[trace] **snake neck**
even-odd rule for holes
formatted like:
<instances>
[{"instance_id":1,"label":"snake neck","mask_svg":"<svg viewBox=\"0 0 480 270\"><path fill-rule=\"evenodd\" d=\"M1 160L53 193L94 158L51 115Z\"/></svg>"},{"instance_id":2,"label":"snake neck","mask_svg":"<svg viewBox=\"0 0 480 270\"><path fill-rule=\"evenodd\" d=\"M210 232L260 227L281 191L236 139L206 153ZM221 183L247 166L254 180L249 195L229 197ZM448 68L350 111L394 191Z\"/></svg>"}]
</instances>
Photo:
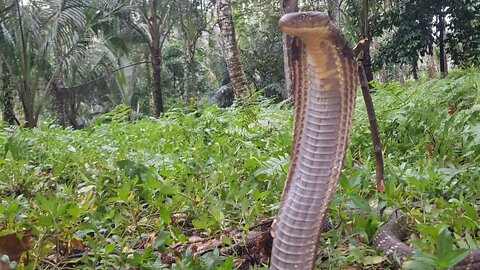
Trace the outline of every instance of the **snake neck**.
<instances>
[{"instance_id":1,"label":"snake neck","mask_svg":"<svg viewBox=\"0 0 480 270\"><path fill-rule=\"evenodd\" d=\"M301 39L304 45L305 50L294 69L295 118L294 137L292 147L292 159L283 195L275 232L272 254L271 269L311 269L315 261L317 244L323 220L337 184L340 171L343 161L352 119L355 85L356 81L355 64L353 57L344 54L341 46L323 36L323 38L316 37Z\"/></svg>"}]
</instances>

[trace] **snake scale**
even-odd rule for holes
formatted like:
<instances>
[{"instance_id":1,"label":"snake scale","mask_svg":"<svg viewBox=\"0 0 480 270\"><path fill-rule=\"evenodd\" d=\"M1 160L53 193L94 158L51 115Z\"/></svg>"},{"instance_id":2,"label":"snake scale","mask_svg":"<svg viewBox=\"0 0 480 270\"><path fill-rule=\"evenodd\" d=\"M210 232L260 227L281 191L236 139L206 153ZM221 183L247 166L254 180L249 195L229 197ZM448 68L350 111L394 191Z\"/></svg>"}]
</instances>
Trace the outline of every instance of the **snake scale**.
<instances>
[{"instance_id":1,"label":"snake scale","mask_svg":"<svg viewBox=\"0 0 480 270\"><path fill-rule=\"evenodd\" d=\"M292 51L292 63L294 103L295 112L291 162L280 204L279 214L271 230L274 237L270 265L270 269L288 270L293 269L312 269L315 264L318 239L321 232L327 209L336 188L346 149L352 124L357 76L357 65L351 48L340 30L330 22L327 14L319 12L298 12L286 14L280 18L279 26L281 31L296 38ZM391 215L387 223L378 230L374 238L374 244L377 249L385 252L388 257L397 262L397 267L416 250L401 241L409 232L400 225L403 216ZM469 256L452 269L459 270L480 269L480 252L472 251Z\"/></svg>"}]
</instances>

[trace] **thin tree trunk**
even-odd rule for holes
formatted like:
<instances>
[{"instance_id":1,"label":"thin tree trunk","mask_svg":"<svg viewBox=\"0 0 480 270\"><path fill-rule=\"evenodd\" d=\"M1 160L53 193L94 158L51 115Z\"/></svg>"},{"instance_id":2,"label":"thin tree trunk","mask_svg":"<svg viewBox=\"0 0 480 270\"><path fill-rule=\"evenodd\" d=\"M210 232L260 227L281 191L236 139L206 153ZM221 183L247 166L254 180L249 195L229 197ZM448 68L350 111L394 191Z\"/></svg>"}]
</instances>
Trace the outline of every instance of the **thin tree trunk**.
<instances>
[{"instance_id":1,"label":"thin tree trunk","mask_svg":"<svg viewBox=\"0 0 480 270\"><path fill-rule=\"evenodd\" d=\"M190 97L196 98L194 82L195 82L195 68L196 70L195 59L196 45L201 32L197 32L193 37L189 37L187 31L183 25L183 29L182 29L185 41L184 44L184 64L183 69L184 71L181 89L181 93L184 103L188 103Z\"/></svg>"},{"instance_id":2,"label":"thin tree trunk","mask_svg":"<svg viewBox=\"0 0 480 270\"><path fill-rule=\"evenodd\" d=\"M370 52L370 38L367 42L368 44L364 52L364 57L362 60L362 64L364 67L366 77L368 82L371 82L374 78L373 73L372 64ZM369 83L369 87L372 88L372 85Z\"/></svg>"},{"instance_id":3,"label":"thin tree trunk","mask_svg":"<svg viewBox=\"0 0 480 270\"><path fill-rule=\"evenodd\" d=\"M293 98L293 77L291 68L292 66L292 50L297 51L300 49L297 47L298 42L294 40L298 38L287 35L283 32L282 34L283 53L284 65L285 89L284 98ZM298 12L298 0L282 0L281 11L281 15L289 13Z\"/></svg>"},{"instance_id":4,"label":"thin tree trunk","mask_svg":"<svg viewBox=\"0 0 480 270\"><path fill-rule=\"evenodd\" d=\"M24 119L25 121L24 126L28 128L33 128L37 126L38 114L36 114L35 107L35 99L34 97L28 88L29 86L25 79L22 75L20 79L21 81L20 86L21 90L19 92L20 101L21 101L24 114Z\"/></svg>"},{"instance_id":5,"label":"thin tree trunk","mask_svg":"<svg viewBox=\"0 0 480 270\"><path fill-rule=\"evenodd\" d=\"M163 101L161 83L161 70L162 60L160 48L151 48L152 75L152 98L153 106L152 110L153 116L158 117L164 112Z\"/></svg>"},{"instance_id":6,"label":"thin tree trunk","mask_svg":"<svg viewBox=\"0 0 480 270\"><path fill-rule=\"evenodd\" d=\"M68 118L70 123L74 129L79 129L79 125L77 121L78 111L78 105L76 93L76 89L69 89L67 92L67 101L69 109L68 112Z\"/></svg>"},{"instance_id":7,"label":"thin tree trunk","mask_svg":"<svg viewBox=\"0 0 480 270\"><path fill-rule=\"evenodd\" d=\"M185 77L186 87L186 92L185 101L187 101L188 103L189 98L196 98L197 94L195 90L196 72L195 53L197 40L195 40L187 49L189 52L187 56L187 76Z\"/></svg>"},{"instance_id":8,"label":"thin tree trunk","mask_svg":"<svg viewBox=\"0 0 480 270\"><path fill-rule=\"evenodd\" d=\"M197 64L195 60L196 48L199 40L203 33L207 28L209 24L207 17L208 15L208 0L202 0L198 1L188 1L184 8L184 12L181 16L180 26L184 40L184 64L183 68L184 72L183 80L181 82L181 92L182 98L185 104L188 104L190 100L197 99L196 74L196 70Z\"/></svg>"},{"instance_id":9,"label":"thin tree trunk","mask_svg":"<svg viewBox=\"0 0 480 270\"><path fill-rule=\"evenodd\" d=\"M3 95L1 99L3 104L3 120L7 122L10 125L14 125L17 123L14 111L14 98L12 81L12 77L10 72L5 62L2 62L2 93Z\"/></svg>"},{"instance_id":10,"label":"thin tree trunk","mask_svg":"<svg viewBox=\"0 0 480 270\"><path fill-rule=\"evenodd\" d=\"M25 127L30 128L34 128L38 125L37 124L38 117L37 117L33 107L29 106L26 105L28 104L21 99L23 108L24 109Z\"/></svg>"},{"instance_id":11,"label":"thin tree trunk","mask_svg":"<svg viewBox=\"0 0 480 270\"><path fill-rule=\"evenodd\" d=\"M67 122L66 121L66 114L65 110L66 106L65 101L66 103L65 91L64 87L55 82L52 86L51 92L52 96L52 106L56 114L56 117L59 125L65 127Z\"/></svg>"},{"instance_id":12,"label":"thin tree trunk","mask_svg":"<svg viewBox=\"0 0 480 270\"><path fill-rule=\"evenodd\" d=\"M248 98L251 94L247 86L246 78L244 70L240 60L240 54L236 39L234 26L233 22L231 2L230 0L217 0L218 23L220 28L221 38L221 42L225 58L235 97L235 98L240 99Z\"/></svg>"},{"instance_id":13,"label":"thin tree trunk","mask_svg":"<svg viewBox=\"0 0 480 270\"><path fill-rule=\"evenodd\" d=\"M64 127L67 125L67 109L66 92L63 79L63 65L61 47L61 42L60 37L56 37L55 40L54 55L55 59L55 63L57 67L56 74L54 74L55 78L55 81L52 87L53 107L55 111L57 116L57 120L60 125Z\"/></svg>"},{"instance_id":14,"label":"thin tree trunk","mask_svg":"<svg viewBox=\"0 0 480 270\"><path fill-rule=\"evenodd\" d=\"M429 54L425 57L427 57L427 70L429 78L434 78L437 72L436 57L434 52L432 50L432 54L431 55Z\"/></svg>"},{"instance_id":15,"label":"thin tree trunk","mask_svg":"<svg viewBox=\"0 0 480 270\"><path fill-rule=\"evenodd\" d=\"M182 99L185 104L187 104L188 100L188 95L189 95L188 91L189 89L188 84L189 72L190 58L188 46L188 39L184 29L184 53L183 74L183 78L180 84L181 84L180 91Z\"/></svg>"},{"instance_id":16,"label":"thin tree trunk","mask_svg":"<svg viewBox=\"0 0 480 270\"><path fill-rule=\"evenodd\" d=\"M375 158L376 181L377 183L377 191L382 193L385 191L384 176L384 163L383 158L382 147L380 138L378 130L378 126L375 114L375 111L372 99L370 93L369 82L367 79L363 65L360 60L358 63L358 70L362 93L366 108L367 114L369 121L369 125L371 133L371 137L373 146L373 150Z\"/></svg>"},{"instance_id":17,"label":"thin tree trunk","mask_svg":"<svg viewBox=\"0 0 480 270\"><path fill-rule=\"evenodd\" d=\"M27 70L30 65L30 61L27 43L26 38L23 27L22 16L20 10L20 4L18 0L15 1L16 10L20 33L22 54L21 52L21 75L19 76L20 84L18 88L20 100L23 108L25 121L25 127L29 128L33 128L37 126L38 115L35 109L35 100L36 94L34 89L32 89L28 81L27 74L26 75Z\"/></svg>"},{"instance_id":18,"label":"thin tree trunk","mask_svg":"<svg viewBox=\"0 0 480 270\"><path fill-rule=\"evenodd\" d=\"M340 1L338 0L328 0L327 3L328 7L328 11L329 17L332 23L338 27L340 27Z\"/></svg>"},{"instance_id":19,"label":"thin tree trunk","mask_svg":"<svg viewBox=\"0 0 480 270\"><path fill-rule=\"evenodd\" d=\"M371 32L371 27L369 21L369 0L363 0L361 8L359 10L360 17L361 35L361 39L366 39L365 47L363 51L362 64L364 68L366 76L368 82L372 81L374 78L373 74L371 58L370 53L370 43L372 39ZM369 84L369 88L372 88L372 85Z\"/></svg>"},{"instance_id":20,"label":"thin tree trunk","mask_svg":"<svg viewBox=\"0 0 480 270\"><path fill-rule=\"evenodd\" d=\"M373 103L370 92L370 87L369 82L366 76L362 60L363 56L365 56L365 52L368 48L368 40L363 39L353 48L354 54L357 59L358 69L358 76L367 113L367 117L368 116L374 155L375 156L377 191L382 193L385 191L384 176L384 166L381 141L378 130L378 125L376 119L375 111Z\"/></svg>"},{"instance_id":21,"label":"thin tree trunk","mask_svg":"<svg viewBox=\"0 0 480 270\"><path fill-rule=\"evenodd\" d=\"M158 8L158 0L153 0L150 7L149 30L151 38L150 49L151 54L152 76L152 106L151 110L154 117L159 117L164 111L162 91L161 84L161 67L162 63L161 46L161 37L163 28L157 14Z\"/></svg>"},{"instance_id":22,"label":"thin tree trunk","mask_svg":"<svg viewBox=\"0 0 480 270\"><path fill-rule=\"evenodd\" d=\"M439 31L439 38L440 58L440 71L442 75L446 75L448 73L448 69L446 61L445 43L444 39L445 31L445 25L444 16L443 10L441 10L439 16L439 21L438 25Z\"/></svg>"},{"instance_id":23,"label":"thin tree trunk","mask_svg":"<svg viewBox=\"0 0 480 270\"><path fill-rule=\"evenodd\" d=\"M395 68L399 82L402 87L405 85L405 76L404 72L403 67L402 65L395 65Z\"/></svg>"},{"instance_id":24,"label":"thin tree trunk","mask_svg":"<svg viewBox=\"0 0 480 270\"><path fill-rule=\"evenodd\" d=\"M381 82L383 83L387 83L387 76L386 71L384 66L382 66L379 72L379 77Z\"/></svg>"},{"instance_id":25,"label":"thin tree trunk","mask_svg":"<svg viewBox=\"0 0 480 270\"><path fill-rule=\"evenodd\" d=\"M416 61L413 61L411 64L411 68L412 74L415 80L418 80L418 66Z\"/></svg>"}]
</instances>

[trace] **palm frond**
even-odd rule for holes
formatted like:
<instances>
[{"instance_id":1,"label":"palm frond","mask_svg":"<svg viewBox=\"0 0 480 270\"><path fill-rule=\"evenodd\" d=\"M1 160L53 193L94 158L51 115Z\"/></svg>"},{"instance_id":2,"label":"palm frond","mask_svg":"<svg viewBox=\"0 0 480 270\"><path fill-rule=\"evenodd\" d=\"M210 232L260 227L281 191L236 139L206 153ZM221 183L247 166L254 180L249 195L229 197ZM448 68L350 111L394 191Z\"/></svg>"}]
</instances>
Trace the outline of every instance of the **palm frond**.
<instances>
[{"instance_id":1,"label":"palm frond","mask_svg":"<svg viewBox=\"0 0 480 270\"><path fill-rule=\"evenodd\" d=\"M47 23L50 26L43 44L43 48L46 49L52 42L58 38L60 38L61 42L65 48L71 48L79 40L75 38L78 37L77 33L85 29L86 23L85 10L86 6L86 0L51 0L44 4L48 7L45 12Z\"/></svg>"}]
</instances>

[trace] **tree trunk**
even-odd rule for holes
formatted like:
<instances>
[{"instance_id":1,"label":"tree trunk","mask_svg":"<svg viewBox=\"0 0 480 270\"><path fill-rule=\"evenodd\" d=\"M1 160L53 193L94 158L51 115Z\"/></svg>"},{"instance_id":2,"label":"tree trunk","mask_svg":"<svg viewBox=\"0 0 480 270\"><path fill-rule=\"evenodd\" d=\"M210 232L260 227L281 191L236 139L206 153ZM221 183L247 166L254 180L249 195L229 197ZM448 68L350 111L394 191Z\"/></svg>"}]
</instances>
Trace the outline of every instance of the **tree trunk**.
<instances>
[{"instance_id":1,"label":"tree trunk","mask_svg":"<svg viewBox=\"0 0 480 270\"><path fill-rule=\"evenodd\" d=\"M27 79L23 76L19 76L20 83L19 86L20 90L18 92L20 100L21 101L24 114L24 119L25 121L24 126L28 128L33 128L37 126L37 122L39 113L37 113L38 107L36 111L35 104L35 93L32 93L31 89L29 89L30 85L28 84Z\"/></svg>"},{"instance_id":2,"label":"tree trunk","mask_svg":"<svg viewBox=\"0 0 480 270\"><path fill-rule=\"evenodd\" d=\"M240 60L240 53L237 45L234 26L233 22L231 2L230 0L217 0L218 23L220 28L221 37L221 41L227 67L231 81L234 94L236 99L244 99L250 97L250 92L247 86L246 78L244 70Z\"/></svg>"},{"instance_id":3,"label":"tree trunk","mask_svg":"<svg viewBox=\"0 0 480 270\"><path fill-rule=\"evenodd\" d=\"M152 109L152 113L154 117L158 117L164 112L162 92L161 83L161 68L162 62L161 51L159 47L155 48L151 48L151 53L152 75L152 105L153 105Z\"/></svg>"},{"instance_id":4,"label":"tree trunk","mask_svg":"<svg viewBox=\"0 0 480 270\"><path fill-rule=\"evenodd\" d=\"M366 108L369 121L369 125L371 133L372 145L375 158L375 164L377 187L377 191L381 193L385 192L384 175L384 163L383 158L382 147L380 138L378 128L373 102L370 93L370 89L363 66L362 62L360 60L358 63L358 71L361 89Z\"/></svg>"},{"instance_id":5,"label":"tree trunk","mask_svg":"<svg viewBox=\"0 0 480 270\"><path fill-rule=\"evenodd\" d=\"M340 1L338 0L328 0L327 3L328 7L328 11L329 17L333 24L340 28Z\"/></svg>"},{"instance_id":6,"label":"tree trunk","mask_svg":"<svg viewBox=\"0 0 480 270\"><path fill-rule=\"evenodd\" d=\"M25 102L26 99L21 99L24 112L25 123L25 127L30 128L35 128L37 125L38 116L36 114L33 106L28 106L28 103Z\"/></svg>"},{"instance_id":7,"label":"tree trunk","mask_svg":"<svg viewBox=\"0 0 480 270\"><path fill-rule=\"evenodd\" d=\"M16 18L18 21L19 31L19 35L21 42L21 54L18 56L20 57L19 74L16 75L19 81L19 86L18 84L17 89L24 113L24 118L25 122L24 126L28 128L33 128L37 126L38 115L36 112L35 104L36 94L36 89L32 89L29 78L28 77L30 73L30 64L32 60L29 55L29 51L24 32L22 15L19 2L18 0L15 1L16 13Z\"/></svg>"},{"instance_id":8,"label":"tree trunk","mask_svg":"<svg viewBox=\"0 0 480 270\"><path fill-rule=\"evenodd\" d=\"M368 82L372 81L374 78L372 69L372 65L370 53L370 44L372 39L371 32L371 27L369 21L369 4L368 0L363 0L361 8L359 10L360 21L361 31L361 39L366 39L365 49L364 47L363 54L362 63L365 73ZM369 83L369 88L372 88L372 85Z\"/></svg>"},{"instance_id":9,"label":"tree trunk","mask_svg":"<svg viewBox=\"0 0 480 270\"><path fill-rule=\"evenodd\" d=\"M368 81L368 82L371 82L374 78L373 74L371 57L370 52L370 41L371 35L368 39L367 44L367 45L364 52L364 56L362 60L362 65L364 68L365 74ZM372 88L372 85L369 83L369 88Z\"/></svg>"},{"instance_id":10,"label":"tree trunk","mask_svg":"<svg viewBox=\"0 0 480 270\"><path fill-rule=\"evenodd\" d=\"M187 50L188 51L187 55L185 55L187 61L185 65L186 69L185 71L187 72L184 76L185 89L184 102L188 102L189 98L196 98L197 94L195 90L196 72L195 53L197 40L195 40L195 42L188 47Z\"/></svg>"},{"instance_id":11,"label":"tree trunk","mask_svg":"<svg viewBox=\"0 0 480 270\"><path fill-rule=\"evenodd\" d=\"M57 120L60 125L64 127L67 125L67 105L66 90L64 85L63 76L63 65L61 47L61 42L60 37L56 37L55 40L54 55L56 67L56 73L52 76L55 76L55 80L52 87L52 95L53 107L55 111L57 116Z\"/></svg>"},{"instance_id":12,"label":"tree trunk","mask_svg":"<svg viewBox=\"0 0 480 270\"><path fill-rule=\"evenodd\" d=\"M208 14L208 0L202 0L190 2L185 6L184 12L181 16L180 26L184 40L184 54L183 79L181 82L181 93L184 103L187 104L192 99L197 99L196 74L196 70L197 64L195 60L196 51L196 47L203 32L207 29L208 25L207 12Z\"/></svg>"},{"instance_id":13,"label":"tree trunk","mask_svg":"<svg viewBox=\"0 0 480 270\"><path fill-rule=\"evenodd\" d=\"M187 104L188 100L188 95L189 89L188 85L189 71L189 62L190 58L187 38L185 32L184 34L184 53L183 74L183 78L180 83L180 91L182 99L185 104Z\"/></svg>"},{"instance_id":14,"label":"tree trunk","mask_svg":"<svg viewBox=\"0 0 480 270\"><path fill-rule=\"evenodd\" d=\"M78 109L78 104L76 94L76 89L70 89L66 92L67 94L68 112L68 118L70 123L74 129L79 129L79 125L77 121Z\"/></svg>"},{"instance_id":15,"label":"tree trunk","mask_svg":"<svg viewBox=\"0 0 480 270\"><path fill-rule=\"evenodd\" d=\"M413 61L411 64L411 68L412 74L415 80L418 80L418 66L416 61Z\"/></svg>"},{"instance_id":16,"label":"tree trunk","mask_svg":"<svg viewBox=\"0 0 480 270\"><path fill-rule=\"evenodd\" d=\"M52 86L51 92L52 96L52 106L56 114L56 117L59 125L65 127L67 122L66 120L67 116L67 114L65 110L66 108L66 101L65 90L63 86L58 84L56 81Z\"/></svg>"},{"instance_id":17,"label":"tree trunk","mask_svg":"<svg viewBox=\"0 0 480 270\"><path fill-rule=\"evenodd\" d=\"M395 68L399 82L402 87L405 85L405 76L404 72L403 67L402 65L395 65Z\"/></svg>"},{"instance_id":18,"label":"tree trunk","mask_svg":"<svg viewBox=\"0 0 480 270\"><path fill-rule=\"evenodd\" d=\"M158 0L153 0L150 7L149 28L149 32L151 37L150 48L151 55L152 75L152 106L151 110L154 117L158 117L164 112L162 92L161 83L161 67L162 63L161 46L161 37L163 28L160 21L157 13L158 9Z\"/></svg>"},{"instance_id":19,"label":"tree trunk","mask_svg":"<svg viewBox=\"0 0 480 270\"><path fill-rule=\"evenodd\" d=\"M1 98L3 105L3 120L7 122L10 125L16 125L16 119L14 111L14 98L12 82L12 77L10 72L5 62L2 62L2 92L3 96Z\"/></svg>"},{"instance_id":20,"label":"tree trunk","mask_svg":"<svg viewBox=\"0 0 480 270\"><path fill-rule=\"evenodd\" d=\"M184 64L183 68L184 74L182 82L181 91L182 98L185 104L187 104L190 97L196 98L195 87L194 83L195 81L195 70L196 68L195 61L196 45L200 34L196 33L193 37L189 37L187 31L184 26L182 27L183 35L185 40L184 45Z\"/></svg>"},{"instance_id":21,"label":"tree trunk","mask_svg":"<svg viewBox=\"0 0 480 270\"><path fill-rule=\"evenodd\" d=\"M384 66L383 65L379 72L379 79L382 83L386 84L388 82L387 78L387 74Z\"/></svg>"},{"instance_id":22,"label":"tree trunk","mask_svg":"<svg viewBox=\"0 0 480 270\"><path fill-rule=\"evenodd\" d=\"M285 88L285 92L284 97L293 99L294 95L293 94L293 85L292 68L291 70L292 64L292 49L298 51L298 48L293 48L296 44L300 44L294 40L298 38L287 35L284 33L282 33L283 51L284 66ZM298 11L298 0L282 0L281 15Z\"/></svg>"},{"instance_id":23,"label":"tree trunk","mask_svg":"<svg viewBox=\"0 0 480 270\"><path fill-rule=\"evenodd\" d=\"M437 72L436 56L434 52L432 50L432 54L429 54L425 57L427 57L427 71L429 78L434 78Z\"/></svg>"},{"instance_id":24,"label":"tree trunk","mask_svg":"<svg viewBox=\"0 0 480 270\"><path fill-rule=\"evenodd\" d=\"M444 39L445 31L445 24L444 17L445 15L442 10L439 15L439 21L438 25L439 33L439 38L440 58L440 71L442 75L446 75L448 73L448 69L446 60L445 43Z\"/></svg>"},{"instance_id":25,"label":"tree trunk","mask_svg":"<svg viewBox=\"0 0 480 270\"><path fill-rule=\"evenodd\" d=\"M363 66L361 56L363 56L364 52L367 48L367 44L368 40L364 39L358 42L356 46L353 48L354 56L357 60L357 66L358 76L366 108L367 114L369 121L372 141L373 151L375 156L377 187L377 191L382 193L385 191L384 178L384 164L383 159L382 148L375 113L374 107L370 92L369 82L366 77L365 71Z\"/></svg>"}]
</instances>

